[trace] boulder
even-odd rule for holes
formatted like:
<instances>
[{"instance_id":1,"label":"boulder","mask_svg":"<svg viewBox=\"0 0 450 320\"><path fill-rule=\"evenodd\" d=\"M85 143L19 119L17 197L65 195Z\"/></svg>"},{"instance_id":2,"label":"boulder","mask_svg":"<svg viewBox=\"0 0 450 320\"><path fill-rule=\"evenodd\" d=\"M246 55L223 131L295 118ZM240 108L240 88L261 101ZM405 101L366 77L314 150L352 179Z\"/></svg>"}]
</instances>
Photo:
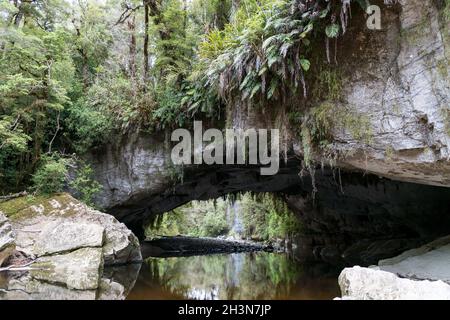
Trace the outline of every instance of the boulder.
<instances>
[{"instance_id":1,"label":"boulder","mask_svg":"<svg viewBox=\"0 0 450 320\"><path fill-rule=\"evenodd\" d=\"M68 289L87 290L94 290L99 287L103 266L103 254L101 248L83 248L69 253L43 257L39 258L32 266L31 276L35 279L57 284L64 284Z\"/></svg>"},{"instance_id":2,"label":"boulder","mask_svg":"<svg viewBox=\"0 0 450 320\"><path fill-rule=\"evenodd\" d=\"M105 240L103 245L104 261L106 266L119 265L123 265L129 263L142 261L140 245L138 238L124 224L117 221L117 219L110 215L102 213L98 211L91 210L89 215L86 218L88 222L104 226L105 230Z\"/></svg>"},{"instance_id":3,"label":"boulder","mask_svg":"<svg viewBox=\"0 0 450 320\"><path fill-rule=\"evenodd\" d=\"M15 240L11 225L5 215L0 211L0 268L4 262L8 259L15 249Z\"/></svg>"},{"instance_id":4,"label":"boulder","mask_svg":"<svg viewBox=\"0 0 450 320\"><path fill-rule=\"evenodd\" d=\"M96 290L91 289L87 290L74 290L61 285L60 283L53 283L35 278L29 273L0 273L0 300L124 300L133 288L140 271L140 264L132 264L126 266L107 268L104 270L103 275Z\"/></svg>"},{"instance_id":5,"label":"boulder","mask_svg":"<svg viewBox=\"0 0 450 320\"><path fill-rule=\"evenodd\" d=\"M16 198L5 202L0 203L0 208L9 218L9 224L5 216L1 215L1 226L2 254L11 248L16 250L16 260L15 264L25 264L35 259L30 271L26 276L20 276L20 281L9 281L5 288L7 292L5 299L12 298L18 294L12 291L23 290L24 298L39 299L49 299L53 298L62 299L76 297L83 299L96 299L101 292L103 298L112 298L123 299L132 285L123 285L112 280L108 281L104 278L103 271L105 265L121 265L142 261L139 241L127 227L111 216L88 207L66 193L47 197L41 196ZM14 241L3 241L4 238L15 240L12 236L12 229L16 234L15 246L11 247ZM76 295L70 294L70 289L80 290L84 294ZM61 288L53 290L54 287Z\"/></svg>"},{"instance_id":6,"label":"boulder","mask_svg":"<svg viewBox=\"0 0 450 320\"><path fill-rule=\"evenodd\" d=\"M34 245L34 250L37 256L42 256L71 251L82 248L95 247L102 247L104 240L104 228L97 224L89 223L63 222L61 223L57 222L55 223L50 223L40 234Z\"/></svg>"},{"instance_id":7,"label":"boulder","mask_svg":"<svg viewBox=\"0 0 450 320\"><path fill-rule=\"evenodd\" d=\"M345 268L339 277L339 283L342 295L344 300L450 300L450 286L442 281L416 281L408 279L402 279L392 273L372 268L364 268L358 266L351 268Z\"/></svg>"},{"instance_id":8,"label":"boulder","mask_svg":"<svg viewBox=\"0 0 450 320\"><path fill-rule=\"evenodd\" d=\"M22 275L24 276L14 277L8 280L8 285L4 291L0 291L0 299L3 300L95 300L97 292L96 290L73 290L66 287L51 283L37 280L28 275Z\"/></svg>"},{"instance_id":9,"label":"boulder","mask_svg":"<svg viewBox=\"0 0 450 320\"><path fill-rule=\"evenodd\" d=\"M112 216L93 209L80 202L68 194L64 193L47 197L23 197L11 200L0 204L0 208L9 216L12 227L16 232L16 243L17 249L33 257L48 255L61 254L82 248L102 248L103 252L105 265L120 265L142 261L139 242L135 235L124 225Z\"/></svg>"},{"instance_id":10,"label":"boulder","mask_svg":"<svg viewBox=\"0 0 450 320\"><path fill-rule=\"evenodd\" d=\"M386 271L396 274L401 277L424 280L441 280L449 284L450 284L450 270L448 266L450 259L450 236L448 236L434 241L417 249L413 249L405 252L399 256L389 259L380 261L379 264L380 269Z\"/></svg>"}]
</instances>

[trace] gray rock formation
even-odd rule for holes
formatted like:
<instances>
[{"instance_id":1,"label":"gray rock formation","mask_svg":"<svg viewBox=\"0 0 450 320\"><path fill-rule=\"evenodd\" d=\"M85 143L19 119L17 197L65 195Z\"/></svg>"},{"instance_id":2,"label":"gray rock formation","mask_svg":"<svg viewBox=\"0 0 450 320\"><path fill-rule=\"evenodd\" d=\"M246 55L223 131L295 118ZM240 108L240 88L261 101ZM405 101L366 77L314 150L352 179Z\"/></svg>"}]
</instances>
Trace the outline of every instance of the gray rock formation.
<instances>
[{"instance_id":1,"label":"gray rock formation","mask_svg":"<svg viewBox=\"0 0 450 320\"><path fill-rule=\"evenodd\" d=\"M15 243L14 234L11 225L6 217L0 212L0 267L2 266L5 260L9 258L9 257L13 252L15 248Z\"/></svg>"},{"instance_id":2,"label":"gray rock formation","mask_svg":"<svg viewBox=\"0 0 450 320\"><path fill-rule=\"evenodd\" d=\"M92 209L67 194L62 194L48 199L39 200L20 207L19 211L15 212L11 219L12 228L16 231L16 243L17 249L33 257L54 254L62 254L82 248L102 248L105 265L118 265L142 261L140 250L139 241L125 225L117 221L114 217ZM9 206L13 207L22 200L19 199L9 201Z\"/></svg>"},{"instance_id":3,"label":"gray rock formation","mask_svg":"<svg viewBox=\"0 0 450 320\"><path fill-rule=\"evenodd\" d=\"M0 300L124 300L132 289L139 274L140 268L140 264L136 264L120 267L106 268L99 282L99 288L96 290L73 290L61 285L38 280L27 273L0 273Z\"/></svg>"},{"instance_id":4,"label":"gray rock formation","mask_svg":"<svg viewBox=\"0 0 450 320\"><path fill-rule=\"evenodd\" d=\"M438 300L450 300L450 286L442 281L416 281L408 279L403 279L398 277L394 274L389 272L366 268L354 267L345 269L339 277L339 283L344 300Z\"/></svg>"},{"instance_id":5,"label":"gray rock formation","mask_svg":"<svg viewBox=\"0 0 450 320\"><path fill-rule=\"evenodd\" d=\"M367 139L362 139L349 127L335 127L333 150L346 155L338 165L348 169L354 168L397 180L450 187L450 120L448 116L450 96L449 64L450 54L449 50L450 28L448 22L443 21L438 0L400 0L400 6L390 8L382 5L382 1L377 1L382 8L382 31L369 31L363 27L358 29L358 21L353 21L347 34L341 41L342 48L338 59L344 72L342 103L337 103L338 108L348 108L348 112L362 117L358 123L359 128L366 126Z\"/></svg>"},{"instance_id":6,"label":"gray rock formation","mask_svg":"<svg viewBox=\"0 0 450 320\"><path fill-rule=\"evenodd\" d=\"M354 267L345 269L341 274L339 278L339 283L342 293L344 299L360 299L364 300L369 299L418 299L422 300L433 299L450 299L450 272L448 266L450 259L450 235L427 244L419 248L407 251L396 257L380 261L377 266L373 266L369 268Z\"/></svg>"},{"instance_id":7,"label":"gray rock formation","mask_svg":"<svg viewBox=\"0 0 450 320\"><path fill-rule=\"evenodd\" d=\"M102 247L97 248L83 248L68 253L58 254L50 256L40 257L32 266L31 276L35 279L56 284L61 284L70 289L85 290L96 290L100 285L100 281L103 269L103 258Z\"/></svg>"},{"instance_id":8,"label":"gray rock formation","mask_svg":"<svg viewBox=\"0 0 450 320\"><path fill-rule=\"evenodd\" d=\"M380 261L378 265L381 270L387 271L395 274L401 277L422 280L441 280L449 284L450 284L450 270L449 266L450 258L450 236L436 240L422 247L405 252L399 256L389 259Z\"/></svg>"},{"instance_id":9,"label":"gray rock formation","mask_svg":"<svg viewBox=\"0 0 450 320\"><path fill-rule=\"evenodd\" d=\"M138 274L140 265L114 269L123 271L127 276L119 276L120 280L116 280L121 271L113 272L106 266L116 266L142 261L139 242L133 233L111 216L92 209L81 203L67 194L60 194L50 198L42 197L33 198L21 197L2 203L0 207L10 219L8 223L8 233L13 240L11 230L15 230L16 265L22 265L34 258L28 272L16 274L9 273L4 281L0 281L0 299L124 299L133 286ZM2 229L8 220L1 214ZM104 272L105 267L108 271Z\"/></svg>"},{"instance_id":10,"label":"gray rock formation","mask_svg":"<svg viewBox=\"0 0 450 320\"><path fill-rule=\"evenodd\" d=\"M450 188L450 110L449 51L450 27L441 14L443 1L425 0L400 1L394 6L386 6L382 0L372 1L382 7L382 30L367 30L365 16L356 6L346 34L338 41L337 54L340 92L339 99L325 96L322 102L311 106L300 97L291 97L292 103L319 108L326 104L331 105L331 138L325 153L318 150L312 155L318 164L333 164L335 172L316 170L315 180L318 191L313 198L312 177L297 178L302 164L296 163L272 179L265 179L257 175L258 168L207 168L200 166L185 168L184 179L179 179L181 170L170 165L166 133L135 133L122 138L114 144L102 147L87 156L104 188L96 202L142 237L142 225L148 218L194 200L202 200L240 191L278 192L296 196L288 202L302 217L307 235L299 247L305 244L304 252L315 252L314 256L338 263L359 263L367 265L450 233L448 219L444 212L448 206L448 191L434 187ZM227 120L234 128L271 128L275 122L256 108L242 110L237 105ZM286 128L292 138L287 147L301 159L304 153L297 128ZM310 95L314 93L314 83L310 81L308 90ZM316 50L323 53L322 61L326 61L325 50L321 47ZM415 183L431 187L417 187Z\"/></svg>"},{"instance_id":11,"label":"gray rock formation","mask_svg":"<svg viewBox=\"0 0 450 320\"><path fill-rule=\"evenodd\" d=\"M96 247L99 248L103 246L104 240L104 229L101 225L93 224L55 221L54 223L49 223L44 230L41 231L34 245L34 253L38 256L42 256L71 251L82 248Z\"/></svg>"}]
</instances>

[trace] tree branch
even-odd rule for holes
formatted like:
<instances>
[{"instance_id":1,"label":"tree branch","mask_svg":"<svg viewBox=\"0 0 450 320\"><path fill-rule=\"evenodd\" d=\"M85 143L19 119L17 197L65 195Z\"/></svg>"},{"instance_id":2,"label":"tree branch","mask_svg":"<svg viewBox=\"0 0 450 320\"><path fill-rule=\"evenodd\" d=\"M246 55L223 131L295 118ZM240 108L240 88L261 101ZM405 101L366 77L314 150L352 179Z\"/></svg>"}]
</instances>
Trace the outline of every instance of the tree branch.
<instances>
[{"instance_id":1,"label":"tree branch","mask_svg":"<svg viewBox=\"0 0 450 320\"><path fill-rule=\"evenodd\" d=\"M136 11L142 8L143 6L144 5L139 5L133 8L131 7L127 4L125 10L121 15L118 20L114 25L115 26L122 24Z\"/></svg>"}]
</instances>

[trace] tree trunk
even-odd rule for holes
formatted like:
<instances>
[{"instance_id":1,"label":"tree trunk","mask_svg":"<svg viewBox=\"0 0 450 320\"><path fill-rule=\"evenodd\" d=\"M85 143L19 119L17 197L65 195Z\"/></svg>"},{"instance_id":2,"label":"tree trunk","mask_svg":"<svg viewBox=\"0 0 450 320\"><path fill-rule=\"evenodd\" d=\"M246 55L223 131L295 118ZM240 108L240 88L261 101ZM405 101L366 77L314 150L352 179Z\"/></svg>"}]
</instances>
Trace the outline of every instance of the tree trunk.
<instances>
[{"instance_id":1,"label":"tree trunk","mask_svg":"<svg viewBox=\"0 0 450 320\"><path fill-rule=\"evenodd\" d=\"M144 90L145 90L147 86L149 67L149 54L148 50L149 42L149 36L148 32L149 26L149 6L146 2L145 0L144 1L144 17L145 21L144 34L144 65L143 84Z\"/></svg>"},{"instance_id":2,"label":"tree trunk","mask_svg":"<svg viewBox=\"0 0 450 320\"><path fill-rule=\"evenodd\" d=\"M130 32L131 36L130 37L129 58L129 73L130 77L134 82L136 79L136 46L135 25L135 15L133 15L131 19L127 21L128 28Z\"/></svg>"}]
</instances>

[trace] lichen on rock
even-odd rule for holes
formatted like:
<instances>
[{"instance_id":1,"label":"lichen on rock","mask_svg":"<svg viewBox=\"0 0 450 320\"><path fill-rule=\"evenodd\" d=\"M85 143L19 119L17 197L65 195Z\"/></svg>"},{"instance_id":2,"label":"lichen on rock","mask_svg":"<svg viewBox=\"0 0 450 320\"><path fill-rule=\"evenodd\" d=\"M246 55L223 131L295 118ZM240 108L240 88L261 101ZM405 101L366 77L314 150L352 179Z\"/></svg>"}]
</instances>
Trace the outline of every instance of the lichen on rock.
<instances>
[{"instance_id":1,"label":"lichen on rock","mask_svg":"<svg viewBox=\"0 0 450 320\"><path fill-rule=\"evenodd\" d=\"M68 289L87 290L94 290L99 287L103 266L103 254L101 248L83 248L69 253L43 257L39 258L32 266L31 276L36 279L52 283L61 284L65 285Z\"/></svg>"}]
</instances>

